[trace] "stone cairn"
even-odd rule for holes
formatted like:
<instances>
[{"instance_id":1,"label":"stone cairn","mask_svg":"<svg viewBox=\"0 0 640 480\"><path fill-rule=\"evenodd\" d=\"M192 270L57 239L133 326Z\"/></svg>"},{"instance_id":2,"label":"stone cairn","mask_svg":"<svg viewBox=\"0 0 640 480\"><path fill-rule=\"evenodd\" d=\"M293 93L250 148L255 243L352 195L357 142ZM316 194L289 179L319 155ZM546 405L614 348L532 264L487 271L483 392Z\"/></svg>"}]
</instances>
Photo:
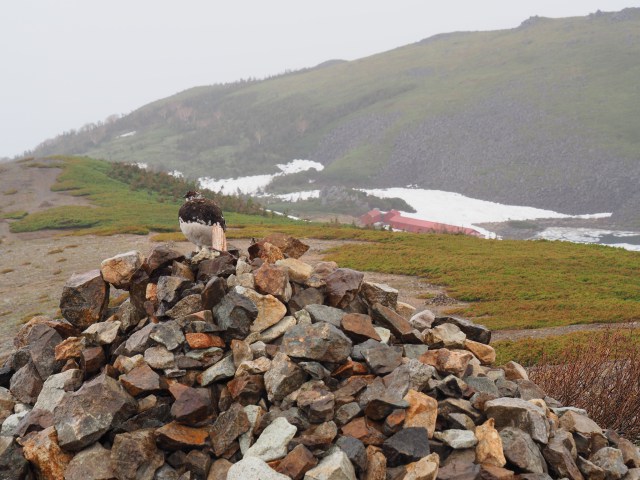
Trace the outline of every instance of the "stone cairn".
<instances>
[{"instance_id":1,"label":"stone cairn","mask_svg":"<svg viewBox=\"0 0 640 480\"><path fill-rule=\"evenodd\" d=\"M103 261L100 270L73 275L65 285L60 304L63 320L36 316L21 329L14 341L16 349L0 371L0 479L132 480L137 479L269 480L273 479L338 480L524 479L616 480L640 478L640 450L612 431L604 431L581 410L560 405L529 380L525 369L513 362L497 369L488 329L464 319L417 312L398 302L398 292L388 286L365 282L362 273L323 261L312 267L298 259L309 248L294 238L276 235L250 246L248 258L233 250L215 257L200 254L186 258L166 245L154 248L145 259L139 252L128 252ZM110 286L129 291L129 299L115 308L108 305Z\"/></svg>"}]
</instances>

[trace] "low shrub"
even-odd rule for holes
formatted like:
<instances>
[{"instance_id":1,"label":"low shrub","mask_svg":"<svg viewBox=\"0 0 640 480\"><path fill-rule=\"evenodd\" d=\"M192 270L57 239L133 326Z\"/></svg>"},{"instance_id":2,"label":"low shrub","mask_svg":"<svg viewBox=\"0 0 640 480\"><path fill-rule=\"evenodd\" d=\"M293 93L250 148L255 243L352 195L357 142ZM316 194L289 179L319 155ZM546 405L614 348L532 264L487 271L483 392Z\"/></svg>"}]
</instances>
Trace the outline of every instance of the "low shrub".
<instances>
[{"instance_id":1,"label":"low shrub","mask_svg":"<svg viewBox=\"0 0 640 480\"><path fill-rule=\"evenodd\" d=\"M632 440L640 440L640 333L636 330L617 330L611 329L592 336L589 341L568 345L561 353L561 362L556 357L549 359L545 358L537 365L529 369L529 378L544 389L547 394L563 403L585 409L593 420L604 429L612 429Z\"/></svg>"}]
</instances>

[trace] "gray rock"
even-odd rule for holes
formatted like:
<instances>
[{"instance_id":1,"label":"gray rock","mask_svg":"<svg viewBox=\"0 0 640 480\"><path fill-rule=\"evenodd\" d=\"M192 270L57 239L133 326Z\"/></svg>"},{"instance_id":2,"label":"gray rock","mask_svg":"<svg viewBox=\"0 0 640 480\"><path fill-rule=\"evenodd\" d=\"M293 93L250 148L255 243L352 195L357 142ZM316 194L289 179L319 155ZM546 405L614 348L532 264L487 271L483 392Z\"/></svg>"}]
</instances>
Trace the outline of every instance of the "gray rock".
<instances>
[{"instance_id":1,"label":"gray rock","mask_svg":"<svg viewBox=\"0 0 640 480\"><path fill-rule=\"evenodd\" d=\"M413 315L409 320L410 325L417 330L422 331L426 329L431 328L435 319L435 315L432 311L428 310L423 310Z\"/></svg>"},{"instance_id":2,"label":"gray rock","mask_svg":"<svg viewBox=\"0 0 640 480\"><path fill-rule=\"evenodd\" d=\"M618 449L610 447L606 447L597 451L590 459L591 462L604 470L607 480L618 480L628 473L628 468L624 463L622 452Z\"/></svg>"},{"instance_id":3,"label":"gray rock","mask_svg":"<svg viewBox=\"0 0 640 480\"><path fill-rule=\"evenodd\" d=\"M439 432L435 432L434 437L435 438L443 442L447 445L456 450L461 449L473 448L478 442L478 441L473 431L465 430L450 429Z\"/></svg>"},{"instance_id":4,"label":"gray rock","mask_svg":"<svg viewBox=\"0 0 640 480\"><path fill-rule=\"evenodd\" d=\"M424 331L424 342L431 348L456 348L463 349L466 336L457 325L449 323L445 323Z\"/></svg>"},{"instance_id":5,"label":"gray rock","mask_svg":"<svg viewBox=\"0 0 640 480\"><path fill-rule=\"evenodd\" d=\"M346 436L341 436L336 443L336 444L347 456L351 462L356 468L357 473L364 473L367 469L367 455L365 446L362 441L352 437Z\"/></svg>"},{"instance_id":6,"label":"gray rock","mask_svg":"<svg viewBox=\"0 0 640 480\"><path fill-rule=\"evenodd\" d=\"M425 353L428 351L429 347L426 345L408 344L404 344L403 349L404 357L417 360Z\"/></svg>"},{"instance_id":7,"label":"gray rock","mask_svg":"<svg viewBox=\"0 0 640 480\"><path fill-rule=\"evenodd\" d=\"M107 345L113 343L117 336L121 325L122 324L118 321L112 322L100 322L92 324L81 333L92 342L101 345Z\"/></svg>"},{"instance_id":8,"label":"gray rock","mask_svg":"<svg viewBox=\"0 0 640 480\"><path fill-rule=\"evenodd\" d=\"M179 319L186 316L203 310L203 306L201 296L200 294L191 294L181 299L170 309L165 312L165 315L173 319Z\"/></svg>"},{"instance_id":9,"label":"gray rock","mask_svg":"<svg viewBox=\"0 0 640 480\"><path fill-rule=\"evenodd\" d=\"M227 474L226 480L246 480L250 479L271 480L290 480L290 477L279 473L269 467L267 463L259 458L245 456L243 459L232 465Z\"/></svg>"},{"instance_id":10,"label":"gray rock","mask_svg":"<svg viewBox=\"0 0 640 480\"><path fill-rule=\"evenodd\" d=\"M532 439L546 445L549 438L550 426L543 409L527 401L521 399L504 397L489 401L485 405L485 412L488 418L494 418L496 428L499 430L504 427L513 427L521 429L530 435Z\"/></svg>"},{"instance_id":11,"label":"gray rock","mask_svg":"<svg viewBox=\"0 0 640 480\"><path fill-rule=\"evenodd\" d=\"M433 323L433 326L437 326L446 323L450 323L455 325L465 334L468 339L485 344L489 344L491 337L491 331L486 327L484 325L476 324L466 319L453 316L443 316L441 317L437 317Z\"/></svg>"},{"instance_id":12,"label":"gray rock","mask_svg":"<svg viewBox=\"0 0 640 480\"><path fill-rule=\"evenodd\" d=\"M81 370L77 369L71 369L61 373L50 376L44 383L43 387L34 406L34 409L41 409L53 412L56 406L60 403L66 392L74 391L81 387L83 379L83 374Z\"/></svg>"},{"instance_id":13,"label":"gray rock","mask_svg":"<svg viewBox=\"0 0 640 480\"><path fill-rule=\"evenodd\" d=\"M175 355L164 346L160 345L158 346L151 347L144 351L144 360L151 368L158 369L169 369L175 367Z\"/></svg>"},{"instance_id":14,"label":"gray rock","mask_svg":"<svg viewBox=\"0 0 640 480\"><path fill-rule=\"evenodd\" d=\"M286 316L276 324L268 328L259 334L260 341L267 343L272 342L283 335L291 328L295 326L297 322L294 316Z\"/></svg>"},{"instance_id":15,"label":"gray rock","mask_svg":"<svg viewBox=\"0 0 640 480\"><path fill-rule=\"evenodd\" d=\"M257 457L267 462L273 460L283 458L287 453L287 446L296 434L297 428L289 423L284 417L278 417L264 430L255 443L245 452L245 458L250 457Z\"/></svg>"},{"instance_id":16,"label":"gray rock","mask_svg":"<svg viewBox=\"0 0 640 480\"><path fill-rule=\"evenodd\" d=\"M356 480L356 473L354 468L346 453L339 448L335 447L332 452L322 459L318 465L306 472L304 480Z\"/></svg>"},{"instance_id":17,"label":"gray rock","mask_svg":"<svg viewBox=\"0 0 640 480\"><path fill-rule=\"evenodd\" d=\"M385 440L382 446L382 450L387 458L387 466L394 467L417 461L426 456L430 453L427 429L419 427L409 427L401 430L397 433Z\"/></svg>"},{"instance_id":18,"label":"gray rock","mask_svg":"<svg viewBox=\"0 0 640 480\"><path fill-rule=\"evenodd\" d=\"M28 415L31 411L25 410L18 413L11 414L2 422L2 426L0 432L0 436L4 436L11 437L15 435L21 420Z\"/></svg>"},{"instance_id":19,"label":"gray rock","mask_svg":"<svg viewBox=\"0 0 640 480\"><path fill-rule=\"evenodd\" d=\"M39 374L32 361L31 360L19 369L11 378L10 383L10 392L19 402L30 404L34 404L43 386L43 382Z\"/></svg>"},{"instance_id":20,"label":"gray rock","mask_svg":"<svg viewBox=\"0 0 640 480\"><path fill-rule=\"evenodd\" d=\"M519 379L514 381L518 387L518 394L519 398L526 400L539 399L545 399L546 394L541 388L534 383L529 380L523 379Z\"/></svg>"},{"instance_id":21,"label":"gray rock","mask_svg":"<svg viewBox=\"0 0 640 480\"><path fill-rule=\"evenodd\" d=\"M192 284L192 282L185 278L176 276L159 276L157 284L157 298L159 302L171 305L175 304L180 298L182 292L188 289Z\"/></svg>"},{"instance_id":22,"label":"gray rock","mask_svg":"<svg viewBox=\"0 0 640 480\"><path fill-rule=\"evenodd\" d=\"M280 352L275 355L271 364L271 368L264 375L264 381L269 401L277 403L281 402L287 396L299 388L307 380L307 375L296 363L292 362L286 354Z\"/></svg>"},{"instance_id":23,"label":"gray rock","mask_svg":"<svg viewBox=\"0 0 640 480\"><path fill-rule=\"evenodd\" d=\"M109 284L104 281L99 270L93 270L82 274L75 274L68 280L64 286L60 302L60 308L63 317L73 325L79 328L83 329L96 322L101 320L107 306L109 297Z\"/></svg>"},{"instance_id":24,"label":"gray rock","mask_svg":"<svg viewBox=\"0 0 640 480\"><path fill-rule=\"evenodd\" d=\"M224 331L224 335L227 340L234 339L243 339L249 334L252 323L258 316L258 310L254 303L246 297L235 292L231 291L225 296L213 310L214 318L219 327Z\"/></svg>"},{"instance_id":25,"label":"gray rock","mask_svg":"<svg viewBox=\"0 0 640 480\"><path fill-rule=\"evenodd\" d=\"M234 377L236 369L232 356L229 355L218 362L201 373L199 377L199 381L202 386L207 386L215 382L228 379Z\"/></svg>"},{"instance_id":26,"label":"gray rock","mask_svg":"<svg viewBox=\"0 0 640 480\"><path fill-rule=\"evenodd\" d=\"M310 304L304 308L310 315L313 323L320 322L327 322L338 328L341 328L341 321L344 315L344 311L337 308L319 304Z\"/></svg>"},{"instance_id":27,"label":"gray rock","mask_svg":"<svg viewBox=\"0 0 640 480\"><path fill-rule=\"evenodd\" d=\"M478 392L487 393L499 398L500 393L494 381L487 377L469 376L464 378L464 382Z\"/></svg>"},{"instance_id":28,"label":"gray rock","mask_svg":"<svg viewBox=\"0 0 640 480\"><path fill-rule=\"evenodd\" d=\"M360 405L356 402L351 402L341 406L336 410L334 418L335 421L338 426L342 426L348 423L362 412Z\"/></svg>"},{"instance_id":29,"label":"gray rock","mask_svg":"<svg viewBox=\"0 0 640 480\"><path fill-rule=\"evenodd\" d=\"M361 294L370 306L379 303L387 307L395 309L398 301L398 290L389 286L389 285L364 281L361 286Z\"/></svg>"},{"instance_id":30,"label":"gray rock","mask_svg":"<svg viewBox=\"0 0 640 480\"><path fill-rule=\"evenodd\" d=\"M366 363L372 372L377 375L381 375L389 373L396 369L402 363L402 354L399 350L371 339L359 345L360 351Z\"/></svg>"},{"instance_id":31,"label":"gray rock","mask_svg":"<svg viewBox=\"0 0 640 480\"><path fill-rule=\"evenodd\" d=\"M13 437L5 436L0 436L0 473L2 477L8 480L19 479L23 479L27 475L29 462L23 457L22 448L18 445Z\"/></svg>"},{"instance_id":32,"label":"gray rock","mask_svg":"<svg viewBox=\"0 0 640 480\"><path fill-rule=\"evenodd\" d=\"M185 337L178 323L174 320L156 324L149 334L149 338L160 344L165 346L169 350L175 350L185 342ZM144 353L144 349L142 352L135 352L138 353Z\"/></svg>"},{"instance_id":33,"label":"gray rock","mask_svg":"<svg viewBox=\"0 0 640 480\"><path fill-rule=\"evenodd\" d=\"M506 427L499 431L503 446L503 451L507 460L514 465L525 472L534 473L547 473L547 469L545 461L538 447L528 434L516 428L510 427Z\"/></svg>"},{"instance_id":34,"label":"gray rock","mask_svg":"<svg viewBox=\"0 0 640 480\"><path fill-rule=\"evenodd\" d=\"M543 455L549 466L550 470L560 478L566 478L570 480L583 480L583 477L574 460L574 456L565 444L562 436L555 436L548 440L548 443L542 450Z\"/></svg>"},{"instance_id":35,"label":"gray rock","mask_svg":"<svg viewBox=\"0 0 640 480\"><path fill-rule=\"evenodd\" d=\"M28 351L34 366L43 380L61 368L62 362L55 360L55 347L62 341L62 337L56 330L45 324L35 324L29 331L25 339Z\"/></svg>"},{"instance_id":36,"label":"gray rock","mask_svg":"<svg viewBox=\"0 0 640 480\"><path fill-rule=\"evenodd\" d=\"M325 290L327 297L327 301L330 306L341 308L347 307L356 297L365 274L361 272L345 268L338 268L325 277Z\"/></svg>"},{"instance_id":37,"label":"gray rock","mask_svg":"<svg viewBox=\"0 0 640 480\"><path fill-rule=\"evenodd\" d=\"M320 322L310 325L297 325L288 331L283 338L281 348L284 353L291 357L297 358L301 358L323 362L342 363L348 358L352 350L352 342L344 333L329 323L324 322Z\"/></svg>"},{"instance_id":38,"label":"gray rock","mask_svg":"<svg viewBox=\"0 0 640 480\"><path fill-rule=\"evenodd\" d=\"M102 374L82 386L78 391L66 394L54 411L54 423L58 436L58 444L66 450L75 451L81 450L95 442L113 426L122 422L135 414L137 410L137 402L128 394L117 380Z\"/></svg>"},{"instance_id":39,"label":"gray rock","mask_svg":"<svg viewBox=\"0 0 640 480\"><path fill-rule=\"evenodd\" d=\"M307 306L315 304L321 305L324 301L324 295L321 290L314 288L307 288L295 294L294 294L288 304L289 307L292 312L296 312L306 308Z\"/></svg>"},{"instance_id":40,"label":"gray rock","mask_svg":"<svg viewBox=\"0 0 640 480\"><path fill-rule=\"evenodd\" d=\"M149 323L139 330L130 335L126 342L117 349L117 353L126 356L131 357L137 354L143 354L145 350L152 345L152 341L150 335L157 324Z\"/></svg>"}]
</instances>

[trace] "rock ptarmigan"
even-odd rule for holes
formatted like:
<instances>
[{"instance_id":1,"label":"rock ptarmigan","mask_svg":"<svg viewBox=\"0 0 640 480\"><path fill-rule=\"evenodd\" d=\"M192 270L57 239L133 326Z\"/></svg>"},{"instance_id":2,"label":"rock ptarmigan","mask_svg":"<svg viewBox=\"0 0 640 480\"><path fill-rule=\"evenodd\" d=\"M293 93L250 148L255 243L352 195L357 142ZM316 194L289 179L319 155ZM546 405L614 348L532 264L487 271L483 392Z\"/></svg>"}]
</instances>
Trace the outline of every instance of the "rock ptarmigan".
<instances>
[{"instance_id":1,"label":"rock ptarmigan","mask_svg":"<svg viewBox=\"0 0 640 480\"><path fill-rule=\"evenodd\" d=\"M186 238L197 246L199 251L203 248L211 249L221 251L226 251L227 247L225 234L226 226L225 220L221 209L213 200L205 198L197 191L189 191L184 196L185 202L181 207L179 211L179 220L180 228Z\"/></svg>"}]
</instances>

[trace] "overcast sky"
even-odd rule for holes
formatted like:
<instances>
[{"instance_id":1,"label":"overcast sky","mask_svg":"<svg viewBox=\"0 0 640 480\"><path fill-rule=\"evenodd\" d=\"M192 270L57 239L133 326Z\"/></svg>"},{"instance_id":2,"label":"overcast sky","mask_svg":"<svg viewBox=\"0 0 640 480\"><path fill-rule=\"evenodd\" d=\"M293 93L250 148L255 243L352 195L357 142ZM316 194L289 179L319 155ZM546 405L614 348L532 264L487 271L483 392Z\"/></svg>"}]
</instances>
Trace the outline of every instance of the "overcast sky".
<instances>
[{"instance_id":1,"label":"overcast sky","mask_svg":"<svg viewBox=\"0 0 640 480\"><path fill-rule=\"evenodd\" d=\"M104 119L109 115L127 113L149 102L195 86L280 73L285 70L313 66L329 59L355 59L404 45L442 32L512 28L533 15L553 17L580 16L599 10L612 11L640 5L640 1L606 0L327 0L317 1L291 0L101 0L5 0L0 7L0 157L16 155L59 133Z\"/></svg>"}]
</instances>

